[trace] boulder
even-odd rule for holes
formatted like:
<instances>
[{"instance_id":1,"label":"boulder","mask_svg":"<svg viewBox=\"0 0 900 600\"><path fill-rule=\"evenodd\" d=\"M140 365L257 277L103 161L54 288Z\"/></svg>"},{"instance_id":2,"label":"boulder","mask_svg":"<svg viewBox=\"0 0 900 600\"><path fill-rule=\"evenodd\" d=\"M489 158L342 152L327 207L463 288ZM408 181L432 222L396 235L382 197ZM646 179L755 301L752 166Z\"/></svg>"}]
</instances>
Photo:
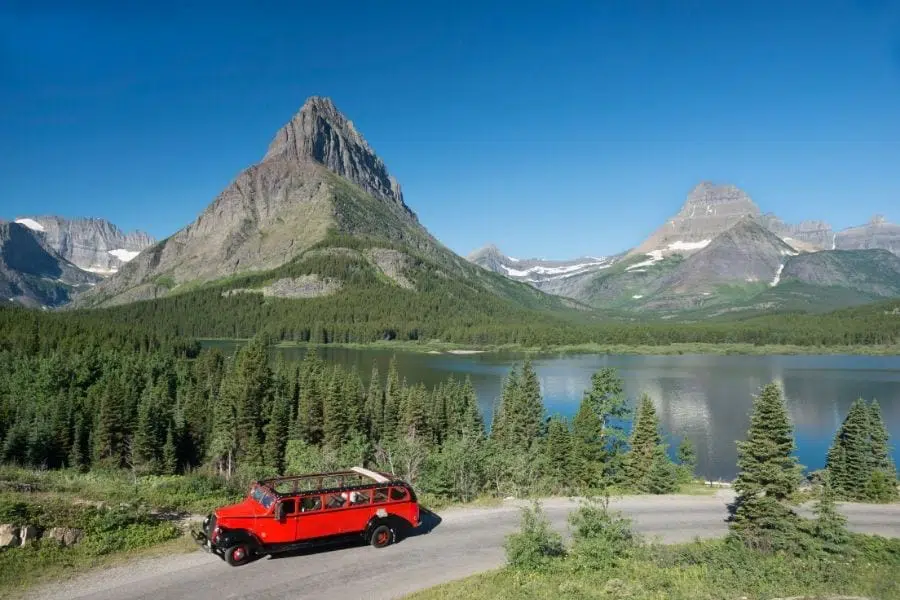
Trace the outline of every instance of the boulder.
<instances>
[{"instance_id":1,"label":"boulder","mask_svg":"<svg viewBox=\"0 0 900 600\"><path fill-rule=\"evenodd\" d=\"M26 546L31 544L37 540L40 534L38 528L32 525L26 525L20 528L20 532L21 546Z\"/></svg>"},{"instance_id":2,"label":"boulder","mask_svg":"<svg viewBox=\"0 0 900 600\"><path fill-rule=\"evenodd\" d=\"M10 524L0 524L0 548L18 546L18 538L19 528Z\"/></svg>"},{"instance_id":3,"label":"boulder","mask_svg":"<svg viewBox=\"0 0 900 600\"><path fill-rule=\"evenodd\" d=\"M43 538L56 541L58 543L63 546L71 546L76 544L83 538L83 531L79 529L59 527L55 527L48 530Z\"/></svg>"}]
</instances>

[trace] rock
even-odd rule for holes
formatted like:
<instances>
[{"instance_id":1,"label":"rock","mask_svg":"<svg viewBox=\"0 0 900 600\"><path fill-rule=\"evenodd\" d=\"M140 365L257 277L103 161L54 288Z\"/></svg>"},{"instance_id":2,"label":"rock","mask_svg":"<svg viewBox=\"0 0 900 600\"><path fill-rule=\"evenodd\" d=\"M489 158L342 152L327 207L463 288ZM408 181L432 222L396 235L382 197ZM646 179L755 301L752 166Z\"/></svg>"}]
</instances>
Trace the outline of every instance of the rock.
<instances>
[{"instance_id":1,"label":"rock","mask_svg":"<svg viewBox=\"0 0 900 600\"><path fill-rule=\"evenodd\" d=\"M24 225L15 223L0 223L0 298L5 304L11 301L30 307L57 306L68 302L76 290L96 283L100 278L93 274L83 271L60 256L47 245L39 233Z\"/></svg>"},{"instance_id":2,"label":"rock","mask_svg":"<svg viewBox=\"0 0 900 600\"><path fill-rule=\"evenodd\" d=\"M22 223L39 232L49 246L63 258L82 269L103 275L109 275L114 273L138 253L155 243L155 239L145 233L137 231L126 234L113 224L103 219L95 218L68 219L56 216L34 216L17 219Z\"/></svg>"},{"instance_id":3,"label":"rock","mask_svg":"<svg viewBox=\"0 0 900 600\"><path fill-rule=\"evenodd\" d=\"M48 530L44 535L44 539L48 539L53 540L62 545L67 547L77 544L83 537L83 530L71 528L56 527Z\"/></svg>"},{"instance_id":4,"label":"rock","mask_svg":"<svg viewBox=\"0 0 900 600\"><path fill-rule=\"evenodd\" d=\"M900 256L900 225L889 223L882 216L876 215L865 225L846 229L839 232L835 235L832 247L836 249L883 249Z\"/></svg>"},{"instance_id":5,"label":"rock","mask_svg":"<svg viewBox=\"0 0 900 600\"><path fill-rule=\"evenodd\" d=\"M26 525L20 528L20 532L21 546L26 546L31 544L39 538L40 532L38 528L32 525Z\"/></svg>"},{"instance_id":6,"label":"rock","mask_svg":"<svg viewBox=\"0 0 900 600\"><path fill-rule=\"evenodd\" d=\"M2 524L0 527L0 548L9 547L13 547L18 545L18 538L19 528L11 524Z\"/></svg>"},{"instance_id":7,"label":"rock","mask_svg":"<svg viewBox=\"0 0 900 600\"><path fill-rule=\"evenodd\" d=\"M327 98L311 97L288 123L277 133L262 160L239 174L193 222L168 238L144 250L117 273L76 299L75 306L106 306L165 296L184 283L200 283L240 273L270 270L289 262L325 239L331 230L350 235L364 235L403 243L426 255L438 255L447 261L457 259L427 232L404 201L400 187L356 128Z\"/></svg>"}]
</instances>

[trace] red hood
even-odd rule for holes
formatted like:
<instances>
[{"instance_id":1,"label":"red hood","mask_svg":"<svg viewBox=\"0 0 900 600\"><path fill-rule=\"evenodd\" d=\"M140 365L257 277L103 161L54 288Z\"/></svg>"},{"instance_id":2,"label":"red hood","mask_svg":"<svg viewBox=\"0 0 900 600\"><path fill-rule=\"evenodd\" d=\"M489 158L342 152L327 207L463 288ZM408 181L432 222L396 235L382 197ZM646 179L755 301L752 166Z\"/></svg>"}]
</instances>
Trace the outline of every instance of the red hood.
<instances>
[{"instance_id":1,"label":"red hood","mask_svg":"<svg viewBox=\"0 0 900 600\"><path fill-rule=\"evenodd\" d=\"M268 511L262 507L259 503L251 498L247 498L239 503L225 506L219 508L215 511L217 520L233 518L243 518L256 517L266 515Z\"/></svg>"}]
</instances>

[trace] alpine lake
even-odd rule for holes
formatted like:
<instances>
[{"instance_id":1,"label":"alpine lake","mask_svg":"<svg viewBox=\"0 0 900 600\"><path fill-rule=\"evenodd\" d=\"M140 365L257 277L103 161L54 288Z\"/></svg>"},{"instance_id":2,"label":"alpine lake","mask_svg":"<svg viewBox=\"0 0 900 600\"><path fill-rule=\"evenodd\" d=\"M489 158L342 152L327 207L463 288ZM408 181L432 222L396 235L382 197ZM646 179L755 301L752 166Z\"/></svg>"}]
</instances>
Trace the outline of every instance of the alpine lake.
<instances>
[{"instance_id":1,"label":"alpine lake","mask_svg":"<svg viewBox=\"0 0 900 600\"><path fill-rule=\"evenodd\" d=\"M659 355L531 354L531 359L540 379L547 415L574 416L593 373L603 367L615 367L624 382L625 393L632 407L644 392L652 398L659 414L671 455L684 436L693 440L698 456L697 474L708 480L732 480L736 473L736 441L745 438L754 395L767 383L777 382L785 394L793 422L799 463L808 471L822 468L834 435L852 403L857 399L878 400L891 437L890 441L895 464L900 462L900 356L820 355ZM448 378L471 379L487 424L505 377L514 365L521 365L526 355L514 353L422 353L380 348L361 348L301 345L272 347L273 360L279 353L288 361L301 361L311 348L326 361L357 369L366 385L374 362L384 379L391 357L396 357L399 375L411 384L423 383L429 388ZM216 347L230 355L242 341L203 341L204 347Z\"/></svg>"}]
</instances>

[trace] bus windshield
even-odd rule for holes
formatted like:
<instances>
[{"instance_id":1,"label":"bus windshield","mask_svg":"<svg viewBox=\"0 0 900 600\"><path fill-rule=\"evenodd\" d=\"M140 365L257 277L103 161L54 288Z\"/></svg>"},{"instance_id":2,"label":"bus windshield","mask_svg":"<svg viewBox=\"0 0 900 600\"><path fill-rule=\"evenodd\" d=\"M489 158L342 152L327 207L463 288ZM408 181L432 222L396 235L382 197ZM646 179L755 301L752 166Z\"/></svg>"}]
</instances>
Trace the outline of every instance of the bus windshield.
<instances>
[{"instance_id":1,"label":"bus windshield","mask_svg":"<svg viewBox=\"0 0 900 600\"><path fill-rule=\"evenodd\" d=\"M275 499L273 495L257 485L251 491L251 497L262 505L266 509L270 508L274 502Z\"/></svg>"}]
</instances>

